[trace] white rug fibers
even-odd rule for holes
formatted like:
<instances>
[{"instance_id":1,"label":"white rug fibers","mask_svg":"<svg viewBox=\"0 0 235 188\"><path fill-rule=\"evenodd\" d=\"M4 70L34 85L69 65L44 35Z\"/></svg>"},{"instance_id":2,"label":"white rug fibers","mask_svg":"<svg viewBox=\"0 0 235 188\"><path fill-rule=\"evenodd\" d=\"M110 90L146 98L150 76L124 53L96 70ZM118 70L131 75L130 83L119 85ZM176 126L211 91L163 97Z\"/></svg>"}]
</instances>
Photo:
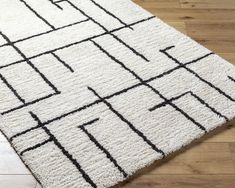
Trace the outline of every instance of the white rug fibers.
<instances>
[{"instance_id":1,"label":"white rug fibers","mask_svg":"<svg viewBox=\"0 0 235 188\"><path fill-rule=\"evenodd\" d=\"M128 0L0 0L0 128L25 163L45 188L67 188L110 187L124 180L138 170L171 153L235 117L235 67L181 33L172 28Z\"/></svg>"}]
</instances>

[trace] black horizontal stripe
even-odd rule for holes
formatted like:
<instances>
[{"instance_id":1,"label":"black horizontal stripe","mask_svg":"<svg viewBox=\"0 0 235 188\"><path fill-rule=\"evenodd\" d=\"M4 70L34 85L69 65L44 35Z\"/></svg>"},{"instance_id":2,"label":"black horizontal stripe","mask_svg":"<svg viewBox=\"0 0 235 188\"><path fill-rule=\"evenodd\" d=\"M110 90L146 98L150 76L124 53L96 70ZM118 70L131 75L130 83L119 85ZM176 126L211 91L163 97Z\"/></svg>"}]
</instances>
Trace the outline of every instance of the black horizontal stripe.
<instances>
[{"instance_id":1,"label":"black horizontal stripe","mask_svg":"<svg viewBox=\"0 0 235 188\"><path fill-rule=\"evenodd\" d=\"M41 147L42 146L52 141L52 139L50 138L41 143L37 144L34 146L28 148L24 150L19 154L22 155L27 152L34 150Z\"/></svg>"}]
</instances>

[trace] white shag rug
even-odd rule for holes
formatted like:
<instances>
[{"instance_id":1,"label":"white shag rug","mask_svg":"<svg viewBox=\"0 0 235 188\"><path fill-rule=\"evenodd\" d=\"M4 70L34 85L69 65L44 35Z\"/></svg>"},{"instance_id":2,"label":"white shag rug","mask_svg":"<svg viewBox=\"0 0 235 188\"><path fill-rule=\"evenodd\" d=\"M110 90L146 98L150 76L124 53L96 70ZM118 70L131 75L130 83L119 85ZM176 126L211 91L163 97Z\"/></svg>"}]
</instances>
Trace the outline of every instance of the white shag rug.
<instances>
[{"instance_id":1,"label":"white shag rug","mask_svg":"<svg viewBox=\"0 0 235 188\"><path fill-rule=\"evenodd\" d=\"M124 180L138 170L171 153L235 117L235 67L210 51L142 9L129 0L0 0L0 126L1 130L9 140L23 161L45 188L69 188L110 187Z\"/></svg>"}]
</instances>

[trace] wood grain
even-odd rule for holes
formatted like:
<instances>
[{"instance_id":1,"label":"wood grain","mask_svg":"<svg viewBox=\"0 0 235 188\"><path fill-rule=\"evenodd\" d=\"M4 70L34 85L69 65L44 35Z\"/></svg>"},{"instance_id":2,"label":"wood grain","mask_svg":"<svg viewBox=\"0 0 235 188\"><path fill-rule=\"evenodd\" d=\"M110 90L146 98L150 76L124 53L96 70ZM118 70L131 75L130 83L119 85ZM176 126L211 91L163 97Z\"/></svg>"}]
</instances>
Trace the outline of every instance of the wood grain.
<instances>
[{"instance_id":1,"label":"wood grain","mask_svg":"<svg viewBox=\"0 0 235 188\"><path fill-rule=\"evenodd\" d=\"M203 138L162 160L157 162L149 167L143 169L125 182L115 187L132 188L208 188L216 187L217 188L231 188L235 187L235 123L232 123L216 130ZM133 0L138 4L180 31L186 34L211 50L217 53L235 65L235 0ZM7 141L0 134L0 187L7 188L41 188L29 173L17 156L7 143Z\"/></svg>"}]
</instances>

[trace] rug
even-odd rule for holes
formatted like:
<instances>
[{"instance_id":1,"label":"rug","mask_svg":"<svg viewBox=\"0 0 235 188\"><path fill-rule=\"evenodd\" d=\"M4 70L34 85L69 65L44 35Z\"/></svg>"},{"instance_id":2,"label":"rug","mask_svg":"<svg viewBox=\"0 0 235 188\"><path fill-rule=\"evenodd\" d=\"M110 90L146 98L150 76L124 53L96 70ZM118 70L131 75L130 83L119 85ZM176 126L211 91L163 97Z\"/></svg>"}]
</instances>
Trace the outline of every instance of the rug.
<instances>
[{"instance_id":1,"label":"rug","mask_svg":"<svg viewBox=\"0 0 235 188\"><path fill-rule=\"evenodd\" d=\"M0 128L20 157L44 188L100 188L112 186L126 179L138 170L158 160L190 143L197 138L233 119L235 115L235 67L223 59L144 10L129 0L1 0L0 9Z\"/></svg>"}]
</instances>

